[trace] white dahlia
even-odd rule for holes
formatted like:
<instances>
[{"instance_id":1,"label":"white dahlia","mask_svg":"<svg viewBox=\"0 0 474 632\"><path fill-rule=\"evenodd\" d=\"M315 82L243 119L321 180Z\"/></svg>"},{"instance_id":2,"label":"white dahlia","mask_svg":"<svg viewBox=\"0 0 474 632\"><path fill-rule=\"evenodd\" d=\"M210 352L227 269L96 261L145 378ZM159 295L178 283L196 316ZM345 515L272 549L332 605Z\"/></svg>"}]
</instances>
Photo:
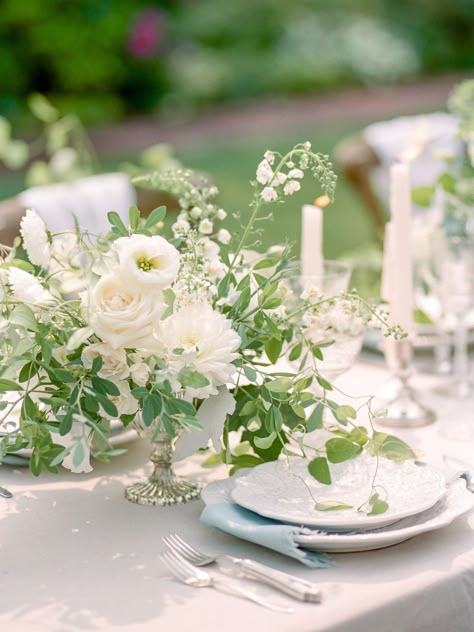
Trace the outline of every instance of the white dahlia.
<instances>
[{"instance_id":1,"label":"white dahlia","mask_svg":"<svg viewBox=\"0 0 474 632\"><path fill-rule=\"evenodd\" d=\"M21 221L20 226L20 231L22 238L23 246L32 264L47 268L50 260L50 244L46 226L43 221L34 210L28 209Z\"/></svg>"},{"instance_id":2,"label":"white dahlia","mask_svg":"<svg viewBox=\"0 0 474 632\"><path fill-rule=\"evenodd\" d=\"M195 303L184 307L170 316L162 322L158 334L160 341L168 350L168 364L172 371L177 373L184 368L192 368L206 377L210 383L206 386L201 388L187 388L186 395L192 397L205 398L218 393L217 387L228 383L235 372L235 366L231 363L239 356L236 352L241 342L240 336L232 329L230 321L223 315L215 310L207 303ZM181 352L175 353L178 348Z\"/></svg>"},{"instance_id":3,"label":"white dahlia","mask_svg":"<svg viewBox=\"0 0 474 632\"><path fill-rule=\"evenodd\" d=\"M176 278L180 267L180 255L177 249L161 236L133 235L129 237L121 237L114 242L114 249L119 259L119 273L125 282L150 289L162 289L171 285Z\"/></svg>"}]
</instances>

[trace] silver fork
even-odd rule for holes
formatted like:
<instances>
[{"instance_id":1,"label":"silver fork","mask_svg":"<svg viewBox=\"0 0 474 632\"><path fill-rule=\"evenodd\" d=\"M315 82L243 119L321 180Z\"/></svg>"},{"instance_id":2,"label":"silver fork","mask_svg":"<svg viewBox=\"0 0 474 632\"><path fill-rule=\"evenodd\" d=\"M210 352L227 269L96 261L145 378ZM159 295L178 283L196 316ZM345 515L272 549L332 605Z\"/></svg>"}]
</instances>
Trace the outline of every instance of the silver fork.
<instances>
[{"instance_id":1,"label":"silver fork","mask_svg":"<svg viewBox=\"0 0 474 632\"><path fill-rule=\"evenodd\" d=\"M169 551L159 555L159 558L162 562L171 572L176 578L187 585L200 588L210 587L232 595L243 597L273 611L291 614L294 610L291 608L277 605L267 601L256 594L238 585L224 581L200 569L195 567L174 551Z\"/></svg>"},{"instance_id":2,"label":"silver fork","mask_svg":"<svg viewBox=\"0 0 474 632\"><path fill-rule=\"evenodd\" d=\"M271 586L292 597L306 602L321 603L321 592L318 586L301 578L279 571L249 559L242 559L227 555L207 555L196 549L182 539L177 533L161 538L170 550L176 552L193 565L198 567L217 564L220 570L227 574L259 581Z\"/></svg>"}]
</instances>

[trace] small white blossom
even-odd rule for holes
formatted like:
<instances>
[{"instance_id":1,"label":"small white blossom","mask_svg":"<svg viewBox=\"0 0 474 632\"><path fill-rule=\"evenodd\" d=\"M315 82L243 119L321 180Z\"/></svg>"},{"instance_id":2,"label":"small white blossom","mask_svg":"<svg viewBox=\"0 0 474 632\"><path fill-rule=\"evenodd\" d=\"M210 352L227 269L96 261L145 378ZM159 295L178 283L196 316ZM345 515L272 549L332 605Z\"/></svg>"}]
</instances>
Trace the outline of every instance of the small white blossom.
<instances>
[{"instance_id":1,"label":"small white blossom","mask_svg":"<svg viewBox=\"0 0 474 632\"><path fill-rule=\"evenodd\" d=\"M217 237L218 241L225 245L229 244L229 243L231 239L231 235L229 231L225 229L220 229L217 234Z\"/></svg>"},{"instance_id":2,"label":"small white blossom","mask_svg":"<svg viewBox=\"0 0 474 632\"><path fill-rule=\"evenodd\" d=\"M289 161L286 163L288 168L290 169L294 167L295 165L293 161Z\"/></svg>"},{"instance_id":3,"label":"small white blossom","mask_svg":"<svg viewBox=\"0 0 474 632\"><path fill-rule=\"evenodd\" d=\"M285 173L281 172L277 173L279 174L276 174L274 181L277 185L282 184L287 180L287 176Z\"/></svg>"},{"instance_id":4,"label":"small white blossom","mask_svg":"<svg viewBox=\"0 0 474 632\"><path fill-rule=\"evenodd\" d=\"M266 202L270 202L275 200L278 199L278 195L276 191L273 187L266 187L262 190L261 195L262 199Z\"/></svg>"},{"instance_id":5,"label":"small white blossom","mask_svg":"<svg viewBox=\"0 0 474 632\"><path fill-rule=\"evenodd\" d=\"M270 165L273 165L275 158L275 156L273 152L269 150L267 150L264 155L264 157Z\"/></svg>"},{"instance_id":6,"label":"small white blossom","mask_svg":"<svg viewBox=\"0 0 474 632\"><path fill-rule=\"evenodd\" d=\"M199 225L199 232L206 235L211 234L213 230L213 224L210 220L206 218L201 221Z\"/></svg>"},{"instance_id":7,"label":"small white blossom","mask_svg":"<svg viewBox=\"0 0 474 632\"><path fill-rule=\"evenodd\" d=\"M196 206L195 206L191 209L190 214L190 216L194 219L199 219L200 216L201 218L202 213L202 209Z\"/></svg>"},{"instance_id":8,"label":"small white blossom","mask_svg":"<svg viewBox=\"0 0 474 632\"><path fill-rule=\"evenodd\" d=\"M273 176L273 171L268 161L265 159L258 165L256 175L257 181L261 184L267 184L272 180Z\"/></svg>"},{"instance_id":9,"label":"small white blossom","mask_svg":"<svg viewBox=\"0 0 474 632\"><path fill-rule=\"evenodd\" d=\"M173 224L172 228L175 239L176 238L180 237L187 234L190 230L190 226L189 222L185 219L184 218L180 218Z\"/></svg>"},{"instance_id":10,"label":"small white blossom","mask_svg":"<svg viewBox=\"0 0 474 632\"><path fill-rule=\"evenodd\" d=\"M218 257L206 261L204 265L204 270L205 274L213 279L223 277L225 273L225 268L223 264Z\"/></svg>"},{"instance_id":11,"label":"small white blossom","mask_svg":"<svg viewBox=\"0 0 474 632\"><path fill-rule=\"evenodd\" d=\"M221 208L217 211L216 215L217 219L222 220L224 220L227 216L227 214L225 210Z\"/></svg>"},{"instance_id":12,"label":"small white blossom","mask_svg":"<svg viewBox=\"0 0 474 632\"><path fill-rule=\"evenodd\" d=\"M15 267L11 267L8 272L8 281L12 289L13 295L17 300L34 305L45 306L55 301L54 297L41 284L38 278L27 272Z\"/></svg>"},{"instance_id":13,"label":"small white blossom","mask_svg":"<svg viewBox=\"0 0 474 632\"><path fill-rule=\"evenodd\" d=\"M308 141L306 141L303 146L306 151L309 151L311 148L311 143Z\"/></svg>"},{"instance_id":14,"label":"small white blossom","mask_svg":"<svg viewBox=\"0 0 474 632\"><path fill-rule=\"evenodd\" d=\"M284 194L287 195L291 195L301 189L301 185L298 181L294 180L290 180L285 184L284 189Z\"/></svg>"},{"instance_id":15,"label":"small white blossom","mask_svg":"<svg viewBox=\"0 0 474 632\"><path fill-rule=\"evenodd\" d=\"M300 179L304 177L304 172L301 170L297 168L292 168L288 174L289 179L290 178L293 178Z\"/></svg>"},{"instance_id":16,"label":"small white blossom","mask_svg":"<svg viewBox=\"0 0 474 632\"><path fill-rule=\"evenodd\" d=\"M28 255L29 260L35 265L47 268L50 260L50 245L46 227L43 221L34 210L28 209L21 221L20 226L20 232L22 236L23 245Z\"/></svg>"}]
</instances>

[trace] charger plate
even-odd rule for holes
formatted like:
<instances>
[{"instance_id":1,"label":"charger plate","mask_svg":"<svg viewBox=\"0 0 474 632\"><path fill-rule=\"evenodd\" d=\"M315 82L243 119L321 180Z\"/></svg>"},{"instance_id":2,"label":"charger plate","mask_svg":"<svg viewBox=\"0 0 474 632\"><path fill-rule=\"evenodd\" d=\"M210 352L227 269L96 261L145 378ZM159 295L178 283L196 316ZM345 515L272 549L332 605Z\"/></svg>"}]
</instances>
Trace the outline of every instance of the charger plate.
<instances>
[{"instance_id":1,"label":"charger plate","mask_svg":"<svg viewBox=\"0 0 474 632\"><path fill-rule=\"evenodd\" d=\"M334 553L359 552L379 549L398 544L418 535L443 528L452 523L455 519L471 510L474 506L474 494L468 491L464 480L459 479L449 485L445 494L433 507L417 515L405 518L396 523L377 530L354 533L331 533L315 529L311 535L294 535L295 542L302 548L321 552ZM225 504L233 502L231 494L237 479L248 471L241 470L232 477L211 483L203 489L201 496L206 504Z\"/></svg>"},{"instance_id":2,"label":"charger plate","mask_svg":"<svg viewBox=\"0 0 474 632\"><path fill-rule=\"evenodd\" d=\"M414 515L433 507L446 492L445 477L437 470L428 466L419 467L412 459L400 463L382 458L377 459L363 453L356 458L337 464L330 464L332 485L319 484L308 472L308 461L298 457L265 463L254 468L245 475L237 478L231 495L234 502L260 515L286 523L309 526L339 532L379 528L391 524L408 516ZM357 509L366 503L371 494L374 477L379 490L383 490L389 505L387 512L377 515L370 515ZM315 500L319 503L337 502L352 505L350 509L325 511L315 509Z\"/></svg>"}]
</instances>

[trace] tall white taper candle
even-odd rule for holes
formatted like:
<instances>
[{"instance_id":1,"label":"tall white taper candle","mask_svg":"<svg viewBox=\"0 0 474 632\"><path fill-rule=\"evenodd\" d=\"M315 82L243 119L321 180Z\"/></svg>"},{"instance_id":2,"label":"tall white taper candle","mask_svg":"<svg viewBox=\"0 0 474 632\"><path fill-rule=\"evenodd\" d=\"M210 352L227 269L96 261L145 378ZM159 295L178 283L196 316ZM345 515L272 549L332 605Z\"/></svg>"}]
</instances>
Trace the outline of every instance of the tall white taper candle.
<instances>
[{"instance_id":1,"label":"tall white taper candle","mask_svg":"<svg viewBox=\"0 0 474 632\"><path fill-rule=\"evenodd\" d=\"M407 164L397 163L392 166L390 172L390 210L391 214L390 259L390 296L389 300L391 318L393 322L399 324L411 334L413 323L413 280L412 257L412 227L410 181L409 168Z\"/></svg>"},{"instance_id":2,"label":"tall white taper candle","mask_svg":"<svg viewBox=\"0 0 474 632\"><path fill-rule=\"evenodd\" d=\"M322 280L323 270L323 212L320 207L313 205L304 205L302 209L301 261L301 273L303 277L315 277Z\"/></svg>"}]
</instances>

